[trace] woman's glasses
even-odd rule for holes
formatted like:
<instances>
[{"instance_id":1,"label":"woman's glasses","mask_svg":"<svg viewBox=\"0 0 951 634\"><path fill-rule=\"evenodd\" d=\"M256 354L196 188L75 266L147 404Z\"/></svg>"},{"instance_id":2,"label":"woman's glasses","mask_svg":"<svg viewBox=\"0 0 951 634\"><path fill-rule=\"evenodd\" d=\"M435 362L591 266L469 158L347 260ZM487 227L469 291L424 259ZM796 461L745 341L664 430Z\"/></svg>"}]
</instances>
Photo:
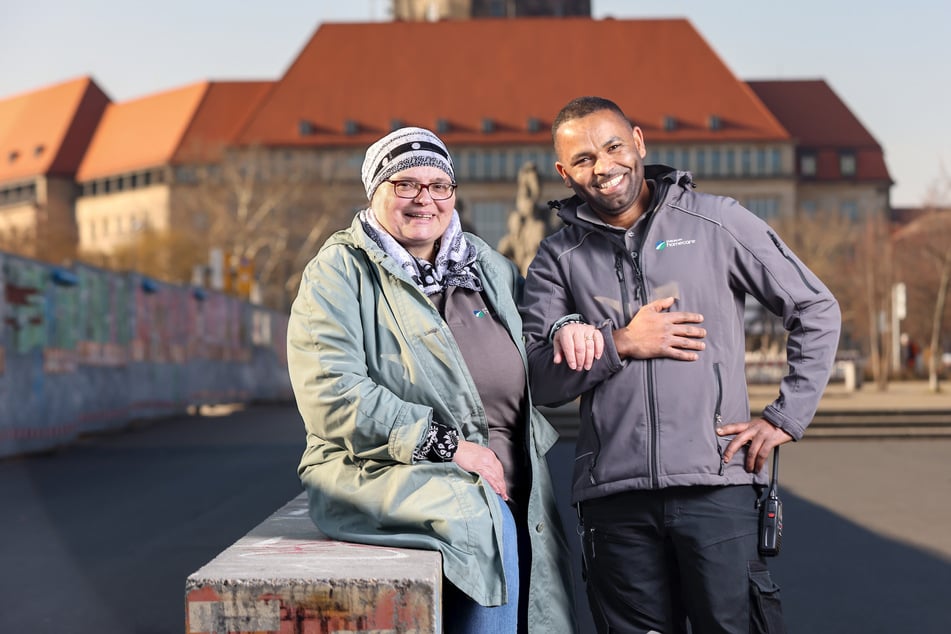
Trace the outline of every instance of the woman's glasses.
<instances>
[{"instance_id":1,"label":"woman's glasses","mask_svg":"<svg viewBox=\"0 0 951 634\"><path fill-rule=\"evenodd\" d=\"M424 184L419 182L406 180L387 180L394 188L394 192L397 197L407 199L415 199L421 192L425 188L433 200L444 200L450 198L453 194L457 186L455 183L436 182L428 184Z\"/></svg>"}]
</instances>

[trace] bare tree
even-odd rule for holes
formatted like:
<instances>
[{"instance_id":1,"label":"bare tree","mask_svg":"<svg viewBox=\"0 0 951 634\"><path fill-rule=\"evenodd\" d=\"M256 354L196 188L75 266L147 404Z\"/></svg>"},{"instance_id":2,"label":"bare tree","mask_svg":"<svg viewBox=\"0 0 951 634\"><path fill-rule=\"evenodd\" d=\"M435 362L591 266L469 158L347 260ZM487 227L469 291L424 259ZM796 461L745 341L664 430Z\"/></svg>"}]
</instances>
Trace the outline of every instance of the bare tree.
<instances>
[{"instance_id":1,"label":"bare tree","mask_svg":"<svg viewBox=\"0 0 951 634\"><path fill-rule=\"evenodd\" d=\"M942 332L948 320L948 297L951 286L951 213L946 204L951 193L951 179L946 174L931 190L926 213L912 222L898 233L896 239L906 285L917 300L926 303L930 297L934 300L930 311L922 311L909 325L928 341L928 365L929 389L934 392L940 391L939 377L943 349Z\"/></svg>"},{"instance_id":2,"label":"bare tree","mask_svg":"<svg viewBox=\"0 0 951 634\"><path fill-rule=\"evenodd\" d=\"M252 264L255 278L266 304L279 309L285 308L291 296L294 278L328 233L340 227L350 210L343 202L347 189L336 182L336 167L343 161L322 161L319 155L310 150L298 151L250 147L230 149L224 153L220 162L196 169L196 182L179 200L182 209L203 232L208 248L219 248L225 253ZM329 169L320 170L329 163Z\"/></svg>"},{"instance_id":3,"label":"bare tree","mask_svg":"<svg viewBox=\"0 0 951 634\"><path fill-rule=\"evenodd\" d=\"M176 229L161 231L146 228L136 234L133 240L116 248L112 252L105 254L97 252L82 254L81 260L112 270L121 271L135 271L153 278L177 284L185 284L190 283L194 267L205 261L204 242L193 232Z\"/></svg>"}]
</instances>

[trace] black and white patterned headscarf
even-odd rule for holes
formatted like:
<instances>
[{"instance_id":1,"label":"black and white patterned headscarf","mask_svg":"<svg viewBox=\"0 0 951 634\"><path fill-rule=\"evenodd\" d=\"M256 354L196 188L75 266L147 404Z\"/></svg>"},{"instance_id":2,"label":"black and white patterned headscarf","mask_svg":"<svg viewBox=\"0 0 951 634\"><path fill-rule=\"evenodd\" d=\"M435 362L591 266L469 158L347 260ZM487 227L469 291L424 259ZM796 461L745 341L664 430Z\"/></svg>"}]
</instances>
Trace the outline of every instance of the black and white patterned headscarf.
<instances>
[{"instance_id":1,"label":"black and white patterned headscarf","mask_svg":"<svg viewBox=\"0 0 951 634\"><path fill-rule=\"evenodd\" d=\"M433 265L425 259L415 258L387 232L378 222L372 210L368 208L360 212L359 217L364 230L373 241L400 265L427 296L444 291L447 286L455 286L481 292L482 285L474 270L476 251L463 234L457 211L453 211L448 227L439 241L439 248Z\"/></svg>"}]
</instances>

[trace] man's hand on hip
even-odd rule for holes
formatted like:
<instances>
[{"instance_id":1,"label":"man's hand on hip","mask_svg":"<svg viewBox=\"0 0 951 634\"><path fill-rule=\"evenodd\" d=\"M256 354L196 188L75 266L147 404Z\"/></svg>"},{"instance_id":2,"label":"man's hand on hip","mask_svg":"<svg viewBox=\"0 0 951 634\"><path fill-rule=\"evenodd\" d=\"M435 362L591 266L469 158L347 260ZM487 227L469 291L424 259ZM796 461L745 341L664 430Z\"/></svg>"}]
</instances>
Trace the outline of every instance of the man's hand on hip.
<instances>
[{"instance_id":1,"label":"man's hand on hip","mask_svg":"<svg viewBox=\"0 0 951 634\"><path fill-rule=\"evenodd\" d=\"M716 431L719 436L736 435L724 451L723 458L724 463L730 462L736 452L745 445L749 445L744 467L748 472L755 473L762 469L774 447L793 440L791 435L764 419L760 418L755 420L743 423L734 423L721 426Z\"/></svg>"}]
</instances>

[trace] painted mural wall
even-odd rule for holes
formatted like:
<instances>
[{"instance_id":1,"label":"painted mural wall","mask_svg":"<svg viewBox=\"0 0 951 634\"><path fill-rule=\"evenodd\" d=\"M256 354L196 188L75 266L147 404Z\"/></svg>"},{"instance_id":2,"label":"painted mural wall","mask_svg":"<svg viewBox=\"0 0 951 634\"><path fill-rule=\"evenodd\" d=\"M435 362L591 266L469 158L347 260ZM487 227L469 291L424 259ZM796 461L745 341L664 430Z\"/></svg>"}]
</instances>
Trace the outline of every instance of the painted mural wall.
<instances>
[{"instance_id":1,"label":"painted mural wall","mask_svg":"<svg viewBox=\"0 0 951 634\"><path fill-rule=\"evenodd\" d=\"M48 449L68 444L85 433L123 427L133 421L183 413L189 406L293 399L287 372L285 343L287 316L214 291L159 282L134 273L120 274L78 264L70 268L60 268L0 252L0 457Z\"/></svg>"}]
</instances>

